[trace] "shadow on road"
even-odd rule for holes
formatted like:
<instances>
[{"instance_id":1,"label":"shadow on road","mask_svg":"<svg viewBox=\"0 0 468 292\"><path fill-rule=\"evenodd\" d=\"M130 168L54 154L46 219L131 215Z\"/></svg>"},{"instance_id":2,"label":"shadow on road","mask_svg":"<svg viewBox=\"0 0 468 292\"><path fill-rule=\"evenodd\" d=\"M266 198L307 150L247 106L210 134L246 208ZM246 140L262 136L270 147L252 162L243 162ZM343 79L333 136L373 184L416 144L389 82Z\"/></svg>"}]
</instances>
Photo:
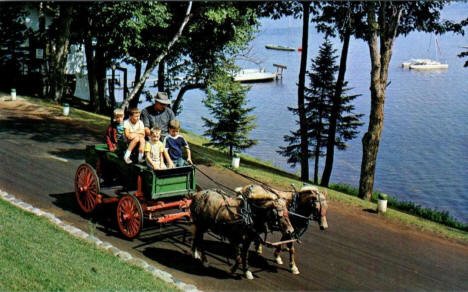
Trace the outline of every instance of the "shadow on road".
<instances>
[{"instance_id":1,"label":"shadow on road","mask_svg":"<svg viewBox=\"0 0 468 292\"><path fill-rule=\"evenodd\" d=\"M85 149L77 149L58 148L58 149L53 151L49 151L50 154L60 157L68 159L83 160L85 159Z\"/></svg>"},{"instance_id":2,"label":"shadow on road","mask_svg":"<svg viewBox=\"0 0 468 292\"><path fill-rule=\"evenodd\" d=\"M373 214L377 214L378 213L377 210L368 208L369 209L363 209L364 212L367 212Z\"/></svg>"},{"instance_id":3,"label":"shadow on road","mask_svg":"<svg viewBox=\"0 0 468 292\"><path fill-rule=\"evenodd\" d=\"M90 214L86 214L81 210L76 201L74 192L68 192L70 193L54 194L49 194L50 197L54 198L53 204L58 207L65 211L78 215L84 219L96 225L95 228L100 230L108 234L114 235L115 234L119 235L117 229L117 225L115 221L115 214L116 204L98 205L94 211Z\"/></svg>"},{"instance_id":4,"label":"shadow on road","mask_svg":"<svg viewBox=\"0 0 468 292\"><path fill-rule=\"evenodd\" d=\"M186 273L194 274L200 276L207 276L216 278L220 279L224 279L233 278L233 275L225 271L212 266L204 267L199 260L195 260L190 254L181 253L177 251L162 248L152 247L148 247L142 252L145 256L159 263L168 267L173 268Z\"/></svg>"},{"instance_id":5,"label":"shadow on road","mask_svg":"<svg viewBox=\"0 0 468 292\"><path fill-rule=\"evenodd\" d=\"M208 261L213 264L205 268L200 261L193 259L191 251L192 240L191 223L187 220L182 220L167 224L159 224L145 217L143 230L135 240L129 240L120 233L116 221L116 203L98 205L94 211L90 214L83 213L76 201L74 192L56 194L49 194L53 199L53 204L65 211L78 215L88 221L88 232L98 231L110 236L122 239L130 243L132 249L137 250L147 257L161 264L180 271L201 276L213 277L219 279L241 279L242 272L240 268L234 275L229 271L234 263L234 251L231 245L219 238L213 236L209 233L205 235L204 246ZM272 260L250 251L248 256L250 269L256 274L262 271L277 273L279 269L286 270L285 268L277 267Z\"/></svg>"},{"instance_id":6,"label":"shadow on road","mask_svg":"<svg viewBox=\"0 0 468 292\"><path fill-rule=\"evenodd\" d=\"M45 117L43 119L18 117L8 117L0 122L0 132L7 133L11 135L23 136L28 135L28 138L37 142L48 143L65 143L75 145L83 142L84 141L102 141L104 133L100 134L95 131L93 132L78 123L65 120L58 120Z\"/></svg>"}]
</instances>

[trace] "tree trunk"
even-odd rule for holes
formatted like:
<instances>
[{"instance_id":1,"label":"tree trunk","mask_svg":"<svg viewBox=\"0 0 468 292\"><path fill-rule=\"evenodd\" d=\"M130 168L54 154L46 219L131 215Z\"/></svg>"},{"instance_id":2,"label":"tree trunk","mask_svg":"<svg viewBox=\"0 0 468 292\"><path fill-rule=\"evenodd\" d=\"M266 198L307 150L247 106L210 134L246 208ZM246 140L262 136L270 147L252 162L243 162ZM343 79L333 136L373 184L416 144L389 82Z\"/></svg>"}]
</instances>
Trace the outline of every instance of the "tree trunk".
<instances>
[{"instance_id":1,"label":"tree trunk","mask_svg":"<svg viewBox=\"0 0 468 292\"><path fill-rule=\"evenodd\" d=\"M201 84L189 84L185 85L180 89L174 102L171 108L176 115L177 115L184 95L187 91L195 89L201 89L205 88L205 85Z\"/></svg>"},{"instance_id":2,"label":"tree trunk","mask_svg":"<svg viewBox=\"0 0 468 292\"><path fill-rule=\"evenodd\" d=\"M158 57L153 60L148 62L145 72L139 82L135 84L135 86L127 98L122 102L121 108L125 109L130 100L134 98L134 97L149 77L151 73L165 56L166 56L170 49L174 44L180 37L182 33L184 28L190 19L191 15L192 1L190 1L186 11L185 17L178 31L174 36L172 40L171 40L166 48Z\"/></svg>"},{"instance_id":3,"label":"tree trunk","mask_svg":"<svg viewBox=\"0 0 468 292\"><path fill-rule=\"evenodd\" d=\"M45 20L44 3L40 1L39 6L39 17L38 15L39 23L39 40L40 47L43 51L43 58L40 63L40 87L41 87L39 95L41 98L45 98L49 92L49 88L48 83L49 83L48 76L47 59L46 40L45 33L46 35ZM34 50L34 57L36 52Z\"/></svg>"},{"instance_id":4,"label":"tree trunk","mask_svg":"<svg viewBox=\"0 0 468 292\"><path fill-rule=\"evenodd\" d=\"M108 107L108 103L106 97L106 92L105 87L107 82L106 73L107 68L106 67L106 59L104 51L99 48L95 50L96 57L95 62L96 77L98 92L99 113L107 113Z\"/></svg>"},{"instance_id":5,"label":"tree trunk","mask_svg":"<svg viewBox=\"0 0 468 292\"><path fill-rule=\"evenodd\" d=\"M368 130L364 135L362 139L363 149L363 153L359 186L359 197L365 199L370 200L372 195L378 150L384 121L384 104L386 96L386 87L388 76L388 69L392 53L392 48L395 40L400 19L402 13L402 9L398 10L394 9L389 22L385 17L387 2L382 2L379 12L379 20L378 25L375 19L375 2L370 2L368 12L368 19L369 35L367 40L370 52L371 64L371 84L370 88L371 94L371 109ZM380 50L378 44L377 27L380 29Z\"/></svg>"},{"instance_id":6,"label":"tree trunk","mask_svg":"<svg viewBox=\"0 0 468 292\"><path fill-rule=\"evenodd\" d=\"M141 76L142 66L141 62L138 62L135 66L135 71L134 82L135 84L140 81ZM141 94L142 88L140 88L140 90L136 93L135 97L131 100L130 101L129 106L130 108L139 106L138 105Z\"/></svg>"},{"instance_id":7,"label":"tree trunk","mask_svg":"<svg viewBox=\"0 0 468 292\"><path fill-rule=\"evenodd\" d=\"M163 58L159 64L158 69L158 78L157 83L158 91L161 92L165 92L165 58Z\"/></svg>"},{"instance_id":8,"label":"tree trunk","mask_svg":"<svg viewBox=\"0 0 468 292\"><path fill-rule=\"evenodd\" d=\"M97 96L98 98L98 84L96 74L94 51L92 44L91 36L89 35L84 38L86 59L88 76L89 91L90 99L89 105L89 110L95 112L99 112L99 106Z\"/></svg>"},{"instance_id":9,"label":"tree trunk","mask_svg":"<svg viewBox=\"0 0 468 292\"><path fill-rule=\"evenodd\" d=\"M320 149L320 145L318 142L315 148L315 155L314 172L314 184L318 184L318 175L319 167Z\"/></svg>"},{"instance_id":10,"label":"tree trunk","mask_svg":"<svg viewBox=\"0 0 468 292\"><path fill-rule=\"evenodd\" d=\"M73 10L73 6L68 3L59 3L59 17L56 24L55 36L53 48L51 56L51 89L50 96L57 102L59 102L63 95L65 75L66 71L66 65L68 54L70 32Z\"/></svg>"},{"instance_id":11,"label":"tree trunk","mask_svg":"<svg viewBox=\"0 0 468 292\"><path fill-rule=\"evenodd\" d=\"M298 109L299 119L301 138L301 151L300 155L301 169L301 181L309 181L309 165L308 161L309 157L308 131L304 97L305 80L307 57L308 48L309 14L310 2L301 2L303 9L303 20L302 43L302 50L300 66L298 88Z\"/></svg>"},{"instance_id":12,"label":"tree trunk","mask_svg":"<svg viewBox=\"0 0 468 292\"><path fill-rule=\"evenodd\" d=\"M328 135L326 158L325 165L321 181L321 186L327 187L329 183L333 166L334 156L335 142L337 123L338 118L341 105L341 98L344 81L349 46L349 42L351 33L351 29L348 27L346 30L344 37L343 46L341 54L339 72L336 84L333 98L332 109L330 117Z\"/></svg>"}]
</instances>

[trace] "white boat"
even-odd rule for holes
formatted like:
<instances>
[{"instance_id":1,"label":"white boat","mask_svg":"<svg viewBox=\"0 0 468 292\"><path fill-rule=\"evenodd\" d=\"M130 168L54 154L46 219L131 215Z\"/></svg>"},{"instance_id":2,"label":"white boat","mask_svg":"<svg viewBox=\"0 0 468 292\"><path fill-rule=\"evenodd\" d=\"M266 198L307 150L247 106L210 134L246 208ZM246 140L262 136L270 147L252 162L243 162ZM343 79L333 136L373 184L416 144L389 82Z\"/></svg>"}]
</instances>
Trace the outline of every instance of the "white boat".
<instances>
[{"instance_id":1,"label":"white boat","mask_svg":"<svg viewBox=\"0 0 468 292\"><path fill-rule=\"evenodd\" d=\"M438 61L433 60L429 59L411 59L410 61L401 63L403 64L400 65L405 68L417 70L425 70L444 69L448 69L448 64L444 64Z\"/></svg>"},{"instance_id":2,"label":"white boat","mask_svg":"<svg viewBox=\"0 0 468 292\"><path fill-rule=\"evenodd\" d=\"M241 82L253 82L270 81L275 79L277 75L274 73L266 72L264 68L260 68L262 69L244 69L240 71L234 75L234 81Z\"/></svg>"}]
</instances>

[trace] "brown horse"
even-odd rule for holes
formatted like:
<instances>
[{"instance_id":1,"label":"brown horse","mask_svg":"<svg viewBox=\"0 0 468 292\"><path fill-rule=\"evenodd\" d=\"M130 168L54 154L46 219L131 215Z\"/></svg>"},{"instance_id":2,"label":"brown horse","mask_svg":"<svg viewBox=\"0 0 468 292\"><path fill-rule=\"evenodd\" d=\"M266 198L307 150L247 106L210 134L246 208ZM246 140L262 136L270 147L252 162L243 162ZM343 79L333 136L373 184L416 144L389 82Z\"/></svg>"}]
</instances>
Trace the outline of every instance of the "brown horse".
<instances>
[{"instance_id":1,"label":"brown horse","mask_svg":"<svg viewBox=\"0 0 468 292\"><path fill-rule=\"evenodd\" d=\"M250 245L252 241L259 237L258 230L262 229L265 224L274 224L279 226L279 231L285 234L292 234L294 230L289 219L287 209L286 202L270 192L262 192L252 188L246 190L243 195L236 197L232 197L219 190L207 190L196 193L192 196L192 203L190 207L192 220L194 227L194 238L192 248L194 258L201 259L204 264L206 264L206 258L203 251L203 234L209 230L227 239L235 249L235 263L231 269L233 274L242 262L242 270L247 279L253 279L253 274L248 270L247 253Z\"/></svg>"},{"instance_id":2,"label":"brown horse","mask_svg":"<svg viewBox=\"0 0 468 292\"><path fill-rule=\"evenodd\" d=\"M310 221L312 220L317 221L321 230L327 229L328 227L326 216L328 207L325 192L321 192L314 186L306 186L297 192L287 192L261 187L256 185L253 189L251 184L242 188L235 189L239 193L243 193L250 189L257 190L262 190L259 192L269 191L278 195L278 196L286 201L290 216L290 220L295 230L293 237L298 238L306 231ZM287 250L289 250L290 260L290 271L294 274L298 274L300 273L295 262L295 249L292 241L286 244ZM276 262L279 264L283 264L280 254L283 246L278 246L274 253ZM258 254L262 254L262 248L259 240L255 240ZM291 235L283 234L281 240L286 240L291 239ZM272 231L277 230L277 227L270 225L267 227ZM266 236L267 231L265 227L264 231Z\"/></svg>"}]
</instances>

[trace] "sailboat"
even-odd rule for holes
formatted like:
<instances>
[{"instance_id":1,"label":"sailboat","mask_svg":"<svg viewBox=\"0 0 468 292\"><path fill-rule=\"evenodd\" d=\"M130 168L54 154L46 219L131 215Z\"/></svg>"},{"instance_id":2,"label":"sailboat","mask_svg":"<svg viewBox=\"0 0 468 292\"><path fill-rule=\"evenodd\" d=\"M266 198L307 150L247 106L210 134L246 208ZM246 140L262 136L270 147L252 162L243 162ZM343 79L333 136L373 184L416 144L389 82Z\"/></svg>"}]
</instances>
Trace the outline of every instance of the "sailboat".
<instances>
[{"instance_id":1,"label":"sailboat","mask_svg":"<svg viewBox=\"0 0 468 292\"><path fill-rule=\"evenodd\" d=\"M402 68L406 68L416 70L431 70L444 69L448 69L448 64L439 62L439 61L428 59L412 59L410 60L401 64ZM439 55L442 55L440 48L439 43L437 38L435 38L436 48L437 49L436 54L439 53Z\"/></svg>"}]
</instances>

